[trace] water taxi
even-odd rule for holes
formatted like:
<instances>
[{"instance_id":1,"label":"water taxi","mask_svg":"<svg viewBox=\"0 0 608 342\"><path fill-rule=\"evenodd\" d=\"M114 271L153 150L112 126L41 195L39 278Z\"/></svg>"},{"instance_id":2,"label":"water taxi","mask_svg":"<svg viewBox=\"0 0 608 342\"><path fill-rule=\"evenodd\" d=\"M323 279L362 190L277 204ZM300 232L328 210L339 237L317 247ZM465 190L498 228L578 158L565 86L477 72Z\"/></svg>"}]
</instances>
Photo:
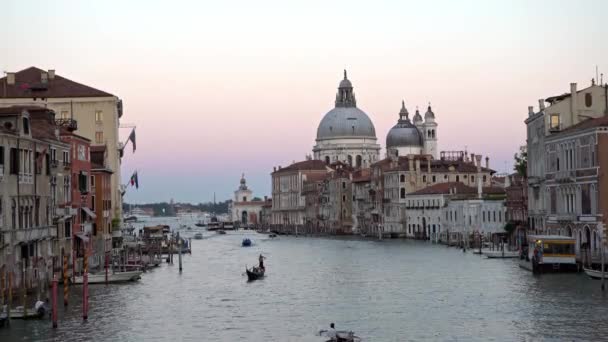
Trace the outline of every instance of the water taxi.
<instances>
[{"instance_id":1,"label":"water taxi","mask_svg":"<svg viewBox=\"0 0 608 342\"><path fill-rule=\"evenodd\" d=\"M576 262L575 248L576 240L570 237L555 235L530 235L528 238L528 247L521 256L519 266L535 273L564 272L575 272L579 270Z\"/></svg>"}]
</instances>

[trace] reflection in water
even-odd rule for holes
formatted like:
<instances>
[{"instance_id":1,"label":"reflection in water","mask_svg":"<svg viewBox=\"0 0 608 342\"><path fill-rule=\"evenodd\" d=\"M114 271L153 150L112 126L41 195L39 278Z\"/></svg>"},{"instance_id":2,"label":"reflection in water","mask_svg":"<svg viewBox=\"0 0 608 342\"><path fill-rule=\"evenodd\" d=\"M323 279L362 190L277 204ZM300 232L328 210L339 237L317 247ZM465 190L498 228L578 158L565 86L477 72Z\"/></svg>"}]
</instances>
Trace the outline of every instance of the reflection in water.
<instances>
[{"instance_id":1,"label":"reflection in water","mask_svg":"<svg viewBox=\"0 0 608 342\"><path fill-rule=\"evenodd\" d=\"M515 260L490 260L455 249L421 242L394 240L381 241L283 237L273 239L251 232L231 232L226 235L204 232L205 240L193 240L193 254L184 257L184 271L180 275L176 266L164 265L145 274L139 283L125 285L91 286L89 321L82 324L79 287L73 288L68 313L62 314L57 331L50 329L50 321L26 322L14 321L11 328L0 329L0 341L81 341L85 340L106 341L276 341L280 340L315 341L313 333L335 321L338 329L351 329L368 341L458 340L462 341L545 340L606 340L608 333L606 299L599 289L599 282L589 280L583 275L547 275L536 277L518 267ZM267 278L249 283L243 274L246 266L254 265L260 252L266 256ZM254 247L240 248L241 240L245 235L253 239Z\"/></svg>"}]
</instances>

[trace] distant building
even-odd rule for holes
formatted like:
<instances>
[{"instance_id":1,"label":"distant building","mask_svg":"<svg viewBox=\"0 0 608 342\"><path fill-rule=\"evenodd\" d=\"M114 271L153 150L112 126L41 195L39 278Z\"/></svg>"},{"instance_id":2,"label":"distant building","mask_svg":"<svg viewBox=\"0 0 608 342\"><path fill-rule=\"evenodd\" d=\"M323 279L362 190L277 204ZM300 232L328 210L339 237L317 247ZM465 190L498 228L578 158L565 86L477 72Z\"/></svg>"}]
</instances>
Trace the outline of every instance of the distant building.
<instances>
[{"instance_id":1,"label":"distant building","mask_svg":"<svg viewBox=\"0 0 608 342\"><path fill-rule=\"evenodd\" d=\"M505 201L507 219L507 223L512 225L513 233L513 239L511 243L512 244L519 247L527 242L527 236L529 228L528 223L528 191L526 178L516 173L505 176L506 203Z\"/></svg>"},{"instance_id":2,"label":"distant building","mask_svg":"<svg viewBox=\"0 0 608 342\"><path fill-rule=\"evenodd\" d=\"M112 171L107 165L107 151L105 146L93 146L91 149L91 210L93 210L96 216L93 224L92 235L95 256L99 258L100 265L104 265L106 253L111 253L112 249L113 229L112 225L111 204L112 198L111 187L112 189L111 179Z\"/></svg>"},{"instance_id":3,"label":"distant building","mask_svg":"<svg viewBox=\"0 0 608 342\"><path fill-rule=\"evenodd\" d=\"M340 162L331 164L331 169L325 176L322 182L320 197L320 216L321 226L325 227L325 232L332 234L349 234L353 233L352 203L353 203L352 196L351 173L354 170L349 166Z\"/></svg>"},{"instance_id":4,"label":"distant building","mask_svg":"<svg viewBox=\"0 0 608 342\"><path fill-rule=\"evenodd\" d=\"M256 225L260 223L262 208L266 203L261 200L254 200L253 193L247 186L244 173L241 178L239 188L234 193L234 197L231 206L231 220L236 223L238 222L243 226L252 225Z\"/></svg>"},{"instance_id":5,"label":"distant building","mask_svg":"<svg viewBox=\"0 0 608 342\"><path fill-rule=\"evenodd\" d=\"M303 227L306 221L305 197L303 191L303 185L307 181L308 177L327 174L328 168L324 161L318 160L307 160L294 163L284 168L279 167L274 169L272 176L272 224L295 227Z\"/></svg>"}]
</instances>

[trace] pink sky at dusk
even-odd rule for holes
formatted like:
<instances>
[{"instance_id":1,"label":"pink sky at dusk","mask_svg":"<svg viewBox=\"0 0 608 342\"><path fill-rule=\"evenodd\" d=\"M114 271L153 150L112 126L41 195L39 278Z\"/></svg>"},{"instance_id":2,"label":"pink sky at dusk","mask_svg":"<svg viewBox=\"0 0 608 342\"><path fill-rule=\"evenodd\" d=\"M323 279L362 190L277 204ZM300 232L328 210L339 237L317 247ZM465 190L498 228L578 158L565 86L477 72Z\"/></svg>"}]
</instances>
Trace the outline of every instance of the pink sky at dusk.
<instances>
[{"instance_id":1,"label":"pink sky at dusk","mask_svg":"<svg viewBox=\"0 0 608 342\"><path fill-rule=\"evenodd\" d=\"M114 94L123 99L125 111L122 122L137 124L138 151L123 158L124 183L135 169L139 170L141 189L128 191L125 201L137 203L166 200L199 202L212 200L215 191L218 199L227 199L237 186L242 171L257 196L269 195L271 167L299 160L311 153L319 120L331 109L343 69L347 69L356 93L358 107L367 113L375 124L378 141L384 148L386 133L395 124L402 98L411 114L418 105L423 112L430 100L438 122L439 150L462 150L489 155L491 167L501 172L511 169L513 155L525 141L525 120L529 104L538 109L537 99L569 91L569 82L577 82L584 89L595 75L595 66L608 74L608 48L604 42L608 33L601 13L607 13L608 3L601 1L512 1L508 2L482 1L394 1L359 2L355 1L310 1L294 3L282 1L234 2L109 2L96 3L67 1L26 3L11 0L2 4L4 28L0 33L0 67L5 71L17 71L33 65ZM120 130L125 141L129 129Z\"/></svg>"}]
</instances>

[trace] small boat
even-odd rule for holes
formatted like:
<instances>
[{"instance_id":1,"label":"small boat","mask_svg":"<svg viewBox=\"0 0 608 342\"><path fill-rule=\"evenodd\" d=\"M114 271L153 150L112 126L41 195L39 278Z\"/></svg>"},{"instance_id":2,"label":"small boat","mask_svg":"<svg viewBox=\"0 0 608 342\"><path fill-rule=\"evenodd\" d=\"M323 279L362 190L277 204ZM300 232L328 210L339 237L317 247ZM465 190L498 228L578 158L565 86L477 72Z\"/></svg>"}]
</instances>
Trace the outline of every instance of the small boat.
<instances>
[{"instance_id":1,"label":"small boat","mask_svg":"<svg viewBox=\"0 0 608 342\"><path fill-rule=\"evenodd\" d=\"M25 311L22 305L10 310L10 319L21 319L25 320L30 319L39 319L43 318L48 313L48 309L44 306L37 310L34 308L30 308Z\"/></svg>"},{"instance_id":2,"label":"small boat","mask_svg":"<svg viewBox=\"0 0 608 342\"><path fill-rule=\"evenodd\" d=\"M248 278L248 280L251 281L259 279L263 277L264 277L265 271L265 269L262 269L258 267L252 267L251 269L247 269L246 267L246 271Z\"/></svg>"},{"instance_id":3,"label":"small boat","mask_svg":"<svg viewBox=\"0 0 608 342\"><path fill-rule=\"evenodd\" d=\"M139 280L141 277L142 271L129 271L125 272L108 272L108 283L114 283L129 282ZM88 274L88 284L105 284L106 282L105 272ZM74 284L79 285L83 284L83 276L75 276Z\"/></svg>"},{"instance_id":4,"label":"small boat","mask_svg":"<svg viewBox=\"0 0 608 342\"><path fill-rule=\"evenodd\" d=\"M602 276L602 271L600 270L596 270L585 268L583 268L584 272L591 278L597 280L601 280ZM608 279L608 271L606 271L604 277L606 279Z\"/></svg>"},{"instance_id":5,"label":"small boat","mask_svg":"<svg viewBox=\"0 0 608 342\"><path fill-rule=\"evenodd\" d=\"M192 227L188 226L187 229L188 230L192 230Z\"/></svg>"},{"instance_id":6,"label":"small boat","mask_svg":"<svg viewBox=\"0 0 608 342\"><path fill-rule=\"evenodd\" d=\"M201 222L197 222L196 224L195 222L195 226L200 227L204 227L207 225Z\"/></svg>"},{"instance_id":7,"label":"small boat","mask_svg":"<svg viewBox=\"0 0 608 342\"><path fill-rule=\"evenodd\" d=\"M275 238L278 236L276 234L272 233L273 234L269 234L268 237L271 238Z\"/></svg>"},{"instance_id":8,"label":"small boat","mask_svg":"<svg viewBox=\"0 0 608 342\"><path fill-rule=\"evenodd\" d=\"M355 333L351 331L336 331L336 335L337 339L331 339L326 342L330 342L333 341L344 342L362 342L361 338L353 334ZM319 332L319 336L325 337L329 337L327 336L327 332L326 330L322 330Z\"/></svg>"},{"instance_id":9,"label":"small boat","mask_svg":"<svg viewBox=\"0 0 608 342\"><path fill-rule=\"evenodd\" d=\"M225 234L227 233L223 230L218 230L217 233L221 235Z\"/></svg>"},{"instance_id":10,"label":"small boat","mask_svg":"<svg viewBox=\"0 0 608 342\"><path fill-rule=\"evenodd\" d=\"M252 245L252 241L248 238L246 238L242 240L242 247L250 247Z\"/></svg>"},{"instance_id":11,"label":"small boat","mask_svg":"<svg viewBox=\"0 0 608 342\"><path fill-rule=\"evenodd\" d=\"M199 232L194 235L194 239L199 240L203 239L203 234Z\"/></svg>"},{"instance_id":12,"label":"small boat","mask_svg":"<svg viewBox=\"0 0 608 342\"><path fill-rule=\"evenodd\" d=\"M492 250L494 251L482 251L483 256L484 255L488 258L519 258L520 255L518 251L496 250Z\"/></svg>"}]
</instances>

